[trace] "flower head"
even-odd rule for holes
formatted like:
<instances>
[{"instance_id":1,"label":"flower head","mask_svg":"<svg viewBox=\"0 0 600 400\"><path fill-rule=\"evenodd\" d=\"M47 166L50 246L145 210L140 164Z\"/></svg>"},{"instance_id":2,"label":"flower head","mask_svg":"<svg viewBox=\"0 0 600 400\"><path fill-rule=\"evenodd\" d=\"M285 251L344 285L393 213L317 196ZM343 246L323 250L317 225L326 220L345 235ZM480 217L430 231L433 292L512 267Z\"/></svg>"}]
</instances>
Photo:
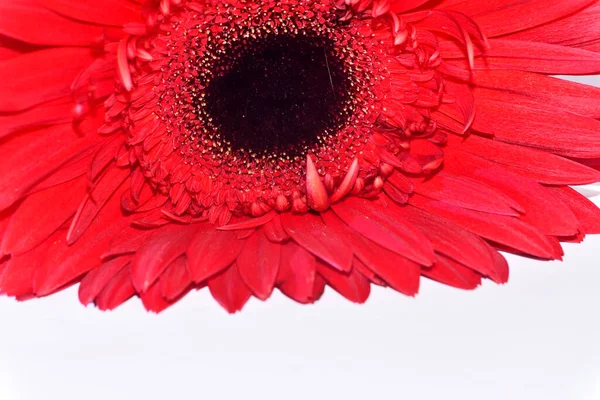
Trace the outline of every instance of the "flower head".
<instances>
[{"instance_id":1,"label":"flower head","mask_svg":"<svg viewBox=\"0 0 600 400\"><path fill-rule=\"evenodd\" d=\"M600 74L600 1L530 1L326 0L243 1L239 0L166 0L85 2L70 0L5 0L0 7L0 256L0 292L21 299L45 296L79 282L80 301L109 310L138 295L147 309L160 312L194 289L206 288L229 313L240 310L251 296L265 301L276 288L299 303L314 303L328 285L353 302L365 302L373 283L410 295L417 293L421 276L463 289L475 289L485 277L501 284L508 280L508 265L499 250L549 260L562 258L561 241L580 241L587 233L600 233L600 213L591 203L568 186L600 181L596 167L600 154L600 90L549 76Z\"/></svg>"}]
</instances>

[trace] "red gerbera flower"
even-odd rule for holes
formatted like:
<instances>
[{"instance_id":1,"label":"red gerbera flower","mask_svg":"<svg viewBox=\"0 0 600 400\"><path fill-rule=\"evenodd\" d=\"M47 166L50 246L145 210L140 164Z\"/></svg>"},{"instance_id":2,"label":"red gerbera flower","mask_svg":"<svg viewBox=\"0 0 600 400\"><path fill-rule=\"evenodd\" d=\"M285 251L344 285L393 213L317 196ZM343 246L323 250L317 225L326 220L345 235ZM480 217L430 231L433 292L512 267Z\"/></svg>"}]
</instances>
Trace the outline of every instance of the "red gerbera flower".
<instances>
[{"instance_id":1,"label":"red gerbera flower","mask_svg":"<svg viewBox=\"0 0 600 400\"><path fill-rule=\"evenodd\" d=\"M586 233L600 233L600 214L593 204L567 186L600 181L596 166L600 156L600 90L548 76L600 74L600 0L499 0L494 2L475 0L160 0L2 0L0 14L0 292L21 299L46 296L80 281L80 301L110 310L137 294L148 310L161 311L192 290L206 287L228 312L239 311L252 295L266 301L275 287L299 303L318 301L327 284L353 302L365 302L373 283L410 295L417 293L421 276L463 289L474 289L485 277L502 284L508 280L508 266L498 249L547 260L562 258L561 241L580 241Z\"/></svg>"}]
</instances>

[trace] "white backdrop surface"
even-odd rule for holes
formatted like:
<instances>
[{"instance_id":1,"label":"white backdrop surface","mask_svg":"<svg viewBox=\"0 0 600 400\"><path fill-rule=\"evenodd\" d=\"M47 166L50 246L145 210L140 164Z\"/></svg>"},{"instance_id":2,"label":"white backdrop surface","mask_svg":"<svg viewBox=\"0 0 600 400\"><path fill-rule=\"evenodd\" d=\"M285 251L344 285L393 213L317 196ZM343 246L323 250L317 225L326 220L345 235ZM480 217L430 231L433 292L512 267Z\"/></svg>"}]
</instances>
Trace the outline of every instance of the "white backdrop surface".
<instances>
[{"instance_id":1,"label":"white backdrop surface","mask_svg":"<svg viewBox=\"0 0 600 400\"><path fill-rule=\"evenodd\" d=\"M23 303L0 297L0 400L67 400L262 399L324 399L547 400L600 400L600 237L589 237L583 245L566 245L565 261L548 263L508 256L512 274L508 285L497 286L488 282L475 292L462 292L425 280L417 298L410 298L376 287L367 305L351 305L330 289L315 306L298 306L277 293L266 304L252 299L242 313L231 317L217 306L206 291L189 295L182 302L158 316L145 313L138 301L131 301L111 314L80 306L75 288L45 299ZM586 80L598 84L600 80Z\"/></svg>"}]
</instances>

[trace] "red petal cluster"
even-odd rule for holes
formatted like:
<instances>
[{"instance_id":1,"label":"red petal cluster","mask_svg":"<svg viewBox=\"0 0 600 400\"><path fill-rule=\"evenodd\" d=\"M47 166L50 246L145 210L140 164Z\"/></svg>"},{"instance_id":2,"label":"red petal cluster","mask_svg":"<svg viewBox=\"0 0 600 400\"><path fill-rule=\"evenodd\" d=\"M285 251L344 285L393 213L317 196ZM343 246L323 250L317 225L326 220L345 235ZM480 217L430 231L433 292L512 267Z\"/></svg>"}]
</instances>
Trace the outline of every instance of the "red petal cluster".
<instances>
[{"instance_id":1,"label":"red petal cluster","mask_svg":"<svg viewBox=\"0 0 600 400\"><path fill-rule=\"evenodd\" d=\"M276 288L299 303L315 303L329 286L353 302L365 302L372 283L415 296L422 276L462 289L475 289L485 277L501 284L508 280L508 265L499 250L551 261L562 257L561 241L581 241L586 234L600 233L600 211L569 186L600 181L600 89L558 79L550 75L600 75L600 1L501 0L493 2L474 0L361 0L256 2L223 0L106 0L101 2L66 0L3 0L0 9L0 292L21 300L45 296L79 282L80 302L111 310L136 295L148 310L161 312L194 289L206 288L229 313L239 311L252 296L265 301ZM191 103L192 83L214 70L197 67L234 36L223 35L223 27L273 34L273 24L283 31L308 29L334 42L354 87L340 127L288 159L236 153L214 133ZM206 43L218 37L216 48Z\"/></svg>"}]
</instances>

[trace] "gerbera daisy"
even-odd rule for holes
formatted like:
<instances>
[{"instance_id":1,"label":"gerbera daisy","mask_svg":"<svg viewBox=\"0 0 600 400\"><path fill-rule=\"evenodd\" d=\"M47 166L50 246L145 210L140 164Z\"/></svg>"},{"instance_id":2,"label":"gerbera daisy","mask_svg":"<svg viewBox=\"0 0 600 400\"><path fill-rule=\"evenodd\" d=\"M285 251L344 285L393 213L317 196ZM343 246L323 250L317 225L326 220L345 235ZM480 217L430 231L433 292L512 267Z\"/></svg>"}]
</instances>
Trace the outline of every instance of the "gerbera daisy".
<instances>
[{"instance_id":1,"label":"gerbera daisy","mask_svg":"<svg viewBox=\"0 0 600 400\"><path fill-rule=\"evenodd\" d=\"M599 181L600 139L600 90L549 76L600 74L600 1L596 0L434 0L197 0L2 0L0 7L0 292L21 300L46 296L78 282L80 302L111 310L136 295L148 310L160 312L192 290L206 288L229 313L240 310L251 296L265 301L276 288L298 303L315 303L328 285L353 302L365 302L373 283L415 296L422 276L462 289L475 289L485 277L501 284L508 280L508 265L499 250L547 260L561 259L561 241L580 241L587 234L600 232L600 214L594 205L568 186Z\"/></svg>"}]
</instances>

